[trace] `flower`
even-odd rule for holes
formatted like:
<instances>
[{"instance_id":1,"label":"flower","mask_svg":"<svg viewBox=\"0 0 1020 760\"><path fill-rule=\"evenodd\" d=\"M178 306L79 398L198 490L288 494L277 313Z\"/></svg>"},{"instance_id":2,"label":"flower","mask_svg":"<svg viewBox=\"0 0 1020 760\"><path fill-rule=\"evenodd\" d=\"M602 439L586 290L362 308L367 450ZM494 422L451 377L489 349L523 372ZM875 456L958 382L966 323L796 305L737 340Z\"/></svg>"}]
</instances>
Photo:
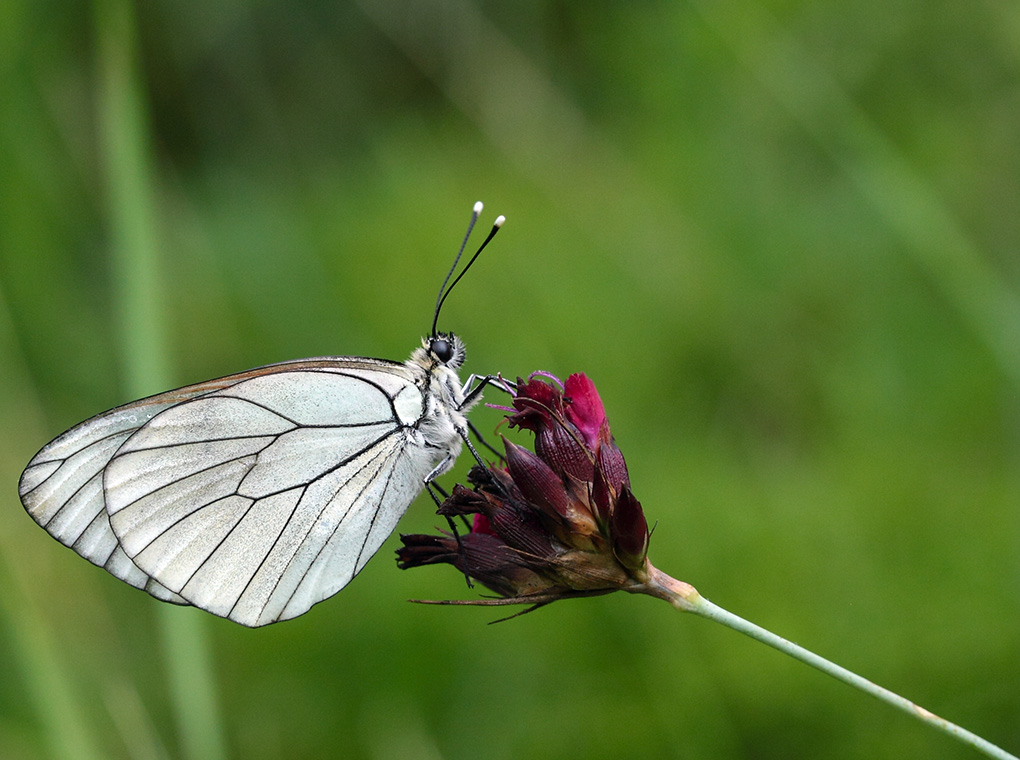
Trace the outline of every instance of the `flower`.
<instances>
[{"instance_id":1,"label":"flower","mask_svg":"<svg viewBox=\"0 0 1020 760\"><path fill-rule=\"evenodd\" d=\"M593 382L583 374L573 374L564 382L537 372L526 381L518 379L507 418L509 425L535 433L535 452L504 439L505 459L499 466L474 466L467 476L472 488L458 484L437 511L448 518L473 516L469 534L401 535L404 546L397 551L400 568L447 563L505 598L498 600L465 602L479 604L533 603L539 605L558 599L636 589L646 583L650 566L647 561L649 533L641 505L633 495L624 457L613 439L601 400Z\"/></svg>"}]
</instances>

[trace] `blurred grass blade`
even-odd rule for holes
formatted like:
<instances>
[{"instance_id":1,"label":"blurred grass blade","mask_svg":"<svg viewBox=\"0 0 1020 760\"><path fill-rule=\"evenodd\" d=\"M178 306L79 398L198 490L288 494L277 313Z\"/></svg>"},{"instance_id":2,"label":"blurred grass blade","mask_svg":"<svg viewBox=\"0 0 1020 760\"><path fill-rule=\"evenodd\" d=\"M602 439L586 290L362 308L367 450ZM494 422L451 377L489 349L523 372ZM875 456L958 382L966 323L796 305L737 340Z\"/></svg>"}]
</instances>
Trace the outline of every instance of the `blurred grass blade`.
<instances>
[{"instance_id":1,"label":"blurred grass blade","mask_svg":"<svg viewBox=\"0 0 1020 760\"><path fill-rule=\"evenodd\" d=\"M126 390L129 395L141 397L163 389L170 381L170 373L166 364L165 336L161 321L156 225L154 215L152 152L149 139L146 111L137 72L135 31L132 6L128 0L96 0L101 95L99 124L106 178L106 205L113 270L115 306Z\"/></svg>"},{"instance_id":2,"label":"blurred grass blade","mask_svg":"<svg viewBox=\"0 0 1020 760\"><path fill-rule=\"evenodd\" d=\"M968 326L982 339L1002 368L1016 384L1020 384L1020 293L993 267L931 183L911 165L898 148L800 42L756 3L703 1L694 3L701 15L759 81L847 175L945 295Z\"/></svg>"},{"instance_id":3,"label":"blurred grass blade","mask_svg":"<svg viewBox=\"0 0 1020 760\"><path fill-rule=\"evenodd\" d=\"M128 395L141 397L169 386L172 380L166 364L165 338L161 322L153 173L147 114L138 73L136 30L132 4L127 0L95 0L101 94L99 119L107 180L107 208L118 323ZM178 609L162 609L161 619L166 663L184 756L197 760L216 760L226 756L209 663L209 645L202 618Z\"/></svg>"},{"instance_id":4,"label":"blurred grass blade","mask_svg":"<svg viewBox=\"0 0 1020 760\"><path fill-rule=\"evenodd\" d=\"M581 236L597 230L588 243L618 258L629 271L655 270L661 276L638 278L637 284L655 297L682 308L699 291L701 282L711 279L712 262L691 253L705 248L703 229L674 203L665 197L639 166L606 137L567 93L498 26L490 21L478 4L465 0L421 0L409 4L378 0L358 0L358 8L408 57L514 166L550 198L599 199L612 198L612 203L578 201L566 205L562 211L574 221ZM551 172L548 167L567 164L580 171L581 167L598 166L597 172ZM682 294L669 286L678 280L689 284Z\"/></svg>"},{"instance_id":5,"label":"blurred grass blade","mask_svg":"<svg viewBox=\"0 0 1020 760\"><path fill-rule=\"evenodd\" d=\"M107 685L104 695L104 701L132 760L171 760L135 686L124 682L115 682Z\"/></svg>"},{"instance_id":6,"label":"blurred grass blade","mask_svg":"<svg viewBox=\"0 0 1020 760\"><path fill-rule=\"evenodd\" d=\"M195 760L218 760L226 757L223 733L220 721L211 651L203 613L190 609L186 610L167 604L160 604L158 609L164 639L163 643L169 678L186 756Z\"/></svg>"},{"instance_id":7,"label":"blurred grass blade","mask_svg":"<svg viewBox=\"0 0 1020 760\"><path fill-rule=\"evenodd\" d=\"M9 580L7 563L3 562L0 583L5 590L0 596L1 615L11 630L11 640L14 644L12 655L23 675L28 697L34 705L52 756L69 760L98 760L102 756L97 750L95 741L83 716L71 682L70 672L66 668L58 646L50 631L25 595L11 592L21 585Z\"/></svg>"},{"instance_id":8,"label":"blurred grass blade","mask_svg":"<svg viewBox=\"0 0 1020 760\"><path fill-rule=\"evenodd\" d=\"M97 742L84 715L74 687L75 675L45 619L33 602L30 594L39 584L28 571L19 550L20 530L6 525L0 533L0 623L9 630L10 648L4 652L9 658L8 680L24 684L26 695L33 707L52 756L74 760L98 760ZM42 416L10 315L6 295L0 282L0 355L6 359L0 363L0 386L6 390L0 402L0 417L13 430L41 430L40 420ZM0 449L0 458L6 466L8 457L14 458L14 445L9 452L6 441Z\"/></svg>"}]
</instances>

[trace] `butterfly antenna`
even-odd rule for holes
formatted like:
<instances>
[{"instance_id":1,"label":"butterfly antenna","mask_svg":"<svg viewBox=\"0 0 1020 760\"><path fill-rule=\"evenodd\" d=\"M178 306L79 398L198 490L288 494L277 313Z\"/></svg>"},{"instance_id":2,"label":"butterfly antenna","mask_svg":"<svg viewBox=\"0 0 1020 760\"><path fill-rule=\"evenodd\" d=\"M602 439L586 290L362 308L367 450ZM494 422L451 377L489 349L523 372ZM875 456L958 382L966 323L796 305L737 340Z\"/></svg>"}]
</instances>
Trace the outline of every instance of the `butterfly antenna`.
<instances>
[{"instance_id":1,"label":"butterfly antenna","mask_svg":"<svg viewBox=\"0 0 1020 760\"><path fill-rule=\"evenodd\" d=\"M454 273L465 249L467 242L483 208L483 204L479 201L474 206L468 229L454 262L447 275L440 289L435 310L431 333L434 337L437 333L438 319L442 306L448 295L472 265L484 249L499 230L505 221L505 217L501 215L497 217L489 234L462 270L447 288L447 284Z\"/></svg>"},{"instance_id":2,"label":"butterfly antenna","mask_svg":"<svg viewBox=\"0 0 1020 760\"><path fill-rule=\"evenodd\" d=\"M472 231L483 209L483 205L480 200L474 204L470 221L466 233L453 263L441 286L437 299L431 333L433 337L436 335L438 318L444 297L444 292L449 281L457 267Z\"/></svg>"}]
</instances>

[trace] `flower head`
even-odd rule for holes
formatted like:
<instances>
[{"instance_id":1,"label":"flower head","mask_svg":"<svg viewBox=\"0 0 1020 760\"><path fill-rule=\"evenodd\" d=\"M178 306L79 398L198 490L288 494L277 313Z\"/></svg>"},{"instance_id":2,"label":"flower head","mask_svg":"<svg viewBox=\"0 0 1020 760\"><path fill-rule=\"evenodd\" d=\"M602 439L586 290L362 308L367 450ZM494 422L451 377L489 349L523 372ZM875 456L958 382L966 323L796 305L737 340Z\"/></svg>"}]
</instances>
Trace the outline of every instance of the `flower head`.
<instances>
[{"instance_id":1,"label":"flower head","mask_svg":"<svg viewBox=\"0 0 1020 760\"><path fill-rule=\"evenodd\" d=\"M560 598L598 594L638 586L647 580L648 527L640 505L631 492L626 463L611 434L603 405L594 384L584 374L573 374L564 383L538 375L518 381L507 417L509 425L534 432L535 452L504 439L505 462L502 466L473 467L468 476L471 488L458 484L438 512L448 517L473 516L471 531L465 535L403 535L397 559L402 568L446 562L505 598L498 603L531 602L541 604Z\"/></svg>"}]
</instances>

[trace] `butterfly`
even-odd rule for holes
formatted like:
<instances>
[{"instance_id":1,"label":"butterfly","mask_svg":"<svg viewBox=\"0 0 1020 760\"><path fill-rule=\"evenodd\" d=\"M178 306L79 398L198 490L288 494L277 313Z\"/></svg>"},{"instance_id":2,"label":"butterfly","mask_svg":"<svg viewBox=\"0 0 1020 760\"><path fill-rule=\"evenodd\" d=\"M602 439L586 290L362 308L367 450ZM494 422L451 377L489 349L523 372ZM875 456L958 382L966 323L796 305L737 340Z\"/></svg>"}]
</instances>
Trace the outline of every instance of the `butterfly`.
<instances>
[{"instance_id":1,"label":"butterfly","mask_svg":"<svg viewBox=\"0 0 1020 760\"><path fill-rule=\"evenodd\" d=\"M468 437L467 413L491 378L472 375L462 385L457 373L466 356L461 338L435 330L443 301L506 220L501 215L472 259L447 289L483 205L476 203L463 244L439 292L431 332L405 363L360 357L323 357L278 363L148 397L99 414L58 436L35 455L20 478L19 493L28 514L57 540L120 579L164 601L195 606L252 628L298 616L346 586L380 547L419 493L452 465L465 443L481 463Z\"/></svg>"}]
</instances>

